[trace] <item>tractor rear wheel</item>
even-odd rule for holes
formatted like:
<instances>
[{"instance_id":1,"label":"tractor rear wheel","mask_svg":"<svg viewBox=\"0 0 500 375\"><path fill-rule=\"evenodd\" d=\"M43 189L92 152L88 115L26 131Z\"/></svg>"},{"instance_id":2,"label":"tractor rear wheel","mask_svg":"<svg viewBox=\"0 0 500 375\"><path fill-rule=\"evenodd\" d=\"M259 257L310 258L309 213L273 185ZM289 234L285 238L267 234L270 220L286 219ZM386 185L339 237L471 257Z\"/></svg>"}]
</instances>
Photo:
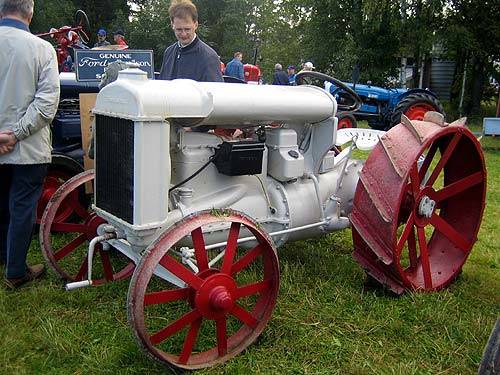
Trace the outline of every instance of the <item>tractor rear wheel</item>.
<instances>
[{"instance_id":1,"label":"tractor rear wheel","mask_svg":"<svg viewBox=\"0 0 500 375\"><path fill-rule=\"evenodd\" d=\"M279 286L279 270L277 254L271 239L255 222L245 215L231 210L224 210L223 214L204 211L189 216L177 223L157 238L145 251L130 283L127 306L130 325L140 346L149 356L171 367L194 370L220 364L235 356L256 340L263 330L272 313L276 302ZM224 248L211 249L205 246L205 235L228 229L227 243ZM253 249L238 249L237 242L240 234L244 237L251 235L256 238Z\"/></svg>"},{"instance_id":2,"label":"tractor rear wheel","mask_svg":"<svg viewBox=\"0 0 500 375\"><path fill-rule=\"evenodd\" d=\"M338 121L338 129L351 128L357 128L357 123L356 119L352 114L348 113L341 113L337 115Z\"/></svg>"},{"instance_id":3,"label":"tractor rear wheel","mask_svg":"<svg viewBox=\"0 0 500 375\"><path fill-rule=\"evenodd\" d=\"M403 114L411 120L423 120L426 112L431 111L438 112L445 115L444 109L439 101L432 95L425 93L415 93L407 96L397 104L392 113L389 127L391 128L397 125L401 122L401 115Z\"/></svg>"},{"instance_id":4,"label":"tractor rear wheel","mask_svg":"<svg viewBox=\"0 0 500 375\"><path fill-rule=\"evenodd\" d=\"M459 274L476 240L485 205L486 179L486 168L480 144L460 119L452 124L439 124L428 121L405 121L385 134L369 156L364 166L356 189L351 217L354 251L353 256L369 275L399 295L407 290L434 291L445 287L453 282Z\"/></svg>"}]
</instances>

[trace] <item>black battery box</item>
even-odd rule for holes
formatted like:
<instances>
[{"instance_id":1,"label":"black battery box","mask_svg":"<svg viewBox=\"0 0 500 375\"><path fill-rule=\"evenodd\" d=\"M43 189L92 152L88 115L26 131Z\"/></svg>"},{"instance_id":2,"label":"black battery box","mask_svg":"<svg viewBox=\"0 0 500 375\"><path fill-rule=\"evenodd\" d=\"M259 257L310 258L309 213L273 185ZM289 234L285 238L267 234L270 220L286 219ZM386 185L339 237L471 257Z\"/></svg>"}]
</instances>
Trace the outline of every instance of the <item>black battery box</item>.
<instances>
[{"instance_id":1,"label":"black battery box","mask_svg":"<svg viewBox=\"0 0 500 375\"><path fill-rule=\"evenodd\" d=\"M265 147L264 143L256 141L232 141L228 142L224 141L216 151L215 156L213 161L216 166L219 173L230 176L252 175L262 173L262 166L263 154Z\"/></svg>"}]
</instances>

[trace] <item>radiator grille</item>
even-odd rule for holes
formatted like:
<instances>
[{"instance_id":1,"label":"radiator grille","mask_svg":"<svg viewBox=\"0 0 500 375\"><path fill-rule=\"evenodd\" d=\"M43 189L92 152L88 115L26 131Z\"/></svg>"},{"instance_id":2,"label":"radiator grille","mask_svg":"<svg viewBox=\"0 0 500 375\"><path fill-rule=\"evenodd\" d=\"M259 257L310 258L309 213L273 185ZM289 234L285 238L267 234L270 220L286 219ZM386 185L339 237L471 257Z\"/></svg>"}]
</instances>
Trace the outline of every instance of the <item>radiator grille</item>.
<instances>
[{"instance_id":1,"label":"radiator grille","mask_svg":"<svg viewBox=\"0 0 500 375\"><path fill-rule=\"evenodd\" d=\"M95 135L96 139L95 156L96 186L96 206L133 225L133 200L134 178L134 121L98 115L96 117L96 130Z\"/></svg>"}]
</instances>

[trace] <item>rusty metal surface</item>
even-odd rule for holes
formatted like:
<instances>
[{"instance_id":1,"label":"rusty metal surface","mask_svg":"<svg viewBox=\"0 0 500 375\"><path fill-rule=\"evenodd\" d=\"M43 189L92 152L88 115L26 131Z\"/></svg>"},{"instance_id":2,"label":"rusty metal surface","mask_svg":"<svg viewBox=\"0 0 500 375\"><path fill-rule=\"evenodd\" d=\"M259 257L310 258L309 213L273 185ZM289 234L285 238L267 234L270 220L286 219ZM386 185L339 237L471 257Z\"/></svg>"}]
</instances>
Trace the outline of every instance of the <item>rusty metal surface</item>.
<instances>
[{"instance_id":1,"label":"rusty metal surface","mask_svg":"<svg viewBox=\"0 0 500 375\"><path fill-rule=\"evenodd\" d=\"M434 122L413 120L410 124L401 124L391 129L371 153L361 173L361 182L357 186L351 218L353 226L354 257L369 274L399 295L405 288L428 291L440 289L450 284L459 273L476 240L485 204L486 174L484 159L479 143L469 130L464 127L464 118L449 124L440 124L437 118ZM418 161L421 154L425 157L420 171ZM391 261L386 261L383 254L387 252ZM388 220L389 212L393 217Z\"/></svg>"}]
</instances>

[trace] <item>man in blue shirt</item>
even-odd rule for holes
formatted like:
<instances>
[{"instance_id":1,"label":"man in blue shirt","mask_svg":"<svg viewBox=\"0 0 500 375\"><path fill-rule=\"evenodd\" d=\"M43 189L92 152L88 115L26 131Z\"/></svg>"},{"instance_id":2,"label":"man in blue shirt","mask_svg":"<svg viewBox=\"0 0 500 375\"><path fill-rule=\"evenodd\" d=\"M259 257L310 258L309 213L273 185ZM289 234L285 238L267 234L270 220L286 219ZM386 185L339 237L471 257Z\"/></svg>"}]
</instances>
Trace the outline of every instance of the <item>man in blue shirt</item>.
<instances>
[{"instance_id":1,"label":"man in blue shirt","mask_svg":"<svg viewBox=\"0 0 500 375\"><path fill-rule=\"evenodd\" d=\"M294 85L296 84L295 79L296 76L295 71L295 66L291 65L289 67L288 65L287 71L289 82L290 85Z\"/></svg>"},{"instance_id":2,"label":"man in blue shirt","mask_svg":"<svg viewBox=\"0 0 500 375\"><path fill-rule=\"evenodd\" d=\"M243 81L245 80L244 74L244 70L242 61L243 55L241 52L235 52L234 57L227 65L225 71L225 75L237 78Z\"/></svg>"}]
</instances>

